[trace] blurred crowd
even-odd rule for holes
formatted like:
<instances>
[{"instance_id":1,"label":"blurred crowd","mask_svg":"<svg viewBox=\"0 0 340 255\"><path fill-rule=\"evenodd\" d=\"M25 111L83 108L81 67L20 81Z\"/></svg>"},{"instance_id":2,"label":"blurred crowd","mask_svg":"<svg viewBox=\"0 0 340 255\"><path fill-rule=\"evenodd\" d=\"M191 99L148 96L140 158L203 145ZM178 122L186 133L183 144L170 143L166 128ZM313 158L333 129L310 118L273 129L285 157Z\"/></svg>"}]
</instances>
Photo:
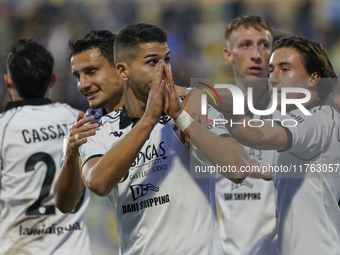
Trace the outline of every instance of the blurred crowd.
<instances>
[{"instance_id":1,"label":"blurred crowd","mask_svg":"<svg viewBox=\"0 0 340 255\"><path fill-rule=\"evenodd\" d=\"M224 43L224 30L227 23L235 17L246 14L255 14L263 16L272 23L278 35L288 34L305 36L320 43L327 48L336 70L340 74L340 8L340 1L336 0L323 1L319 0L282 1L270 0L235 1L229 0L187 0L183 1L167 0L158 1L154 0L144 1L138 0L5 0L0 0L0 70L1 78L6 71L5 66L6 50L12 42L20 38L27 37L34 38L47 47L52 53L55 59L55 72L58 78L56 86L51 90L49 95L53 101L66 102L79 109L83 110L87 109L87 103L80 95L76 88L76 79L71 75L68 54L68 38L80 37L87 29L106 29L116 33L123 27L131 23L144 22L158 25L166 30L168 34L172 58L171 62L176 84L184 86L190 86L190 78L199 77L232 77L231 68L225 64L221 53ZM4 103L8 100L3 80L0 78L0 112L3 111Z\"/></svg>"}]
</instances>

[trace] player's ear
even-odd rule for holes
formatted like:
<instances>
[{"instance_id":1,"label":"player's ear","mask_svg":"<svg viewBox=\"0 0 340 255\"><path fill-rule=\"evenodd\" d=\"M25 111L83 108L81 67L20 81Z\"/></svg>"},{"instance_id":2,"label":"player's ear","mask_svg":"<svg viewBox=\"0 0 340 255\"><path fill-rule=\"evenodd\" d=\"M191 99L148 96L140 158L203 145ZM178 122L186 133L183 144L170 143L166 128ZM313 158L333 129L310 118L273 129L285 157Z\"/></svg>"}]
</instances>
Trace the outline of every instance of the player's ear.
<instances>
[{"instance_id":1,"label":"player's ear","mask_svg":"<svg viewBox=\"0 0 340 255\"><path fill-rule=\"evenodd\" d=\"M315 90L316 90L317 84L320 80L320 76L318 72L314 72L314 73L310 75L310 80L308 86L308 88Z\"/></svg>"},{"instance_id":2,"label":"player's ear","mask_svg":"<svg viewBox=\"0 0 340 255\"><path fill-rule=\"evenodd\" d=\"M6 85L6 88L9 90L13 88L13 83L11 78L9 74L5 74L4 76L4 80Z\"/></svg>"},{"instance_id":3,"label":"player's ear","mask_svg":"<svg viewBox=\"0 0 340 255\"><path fill-rule=\"evenodd\" d=\"M19 96L17 91L13 83L11 76L9 74L5 74L4 77L4 79L8 93L12 101L15 101L23 99Z\"/></svg>"},{"instance_id":4,"label":"player's ear","mask_svg":"<svg viewBox=\"0 0 340 255\"><path fill-rule=\"evenodd\" d=\"M52 88L53 87L55 82L56 82L56 78L57 79L55 74L52 74L51 80L49 86L47 87Z\"/></svg>"},{"instance_id":5,"label":"player's ear","mask_svg":"<svg viewBox=\"0 0 340 255\"><path fill-rule=\"evenodd\" d=\"M127 81L129 76L129 71L128 64L126 62L122 61L120 62L118 62L116 66L117 72L119 76L123 81Z\"/></svg>"},{"instance_id":6,"label":"player's ear","mask_svg":"<svg viewBox=\"0 0 340 255\"><path fill-rule=\"evenodd\" d=\"M231 54L231 50L227 47L226 46L223 50L223 54L226 62L230 64L231 65L233 65L233 55Z\"/></svg>"}]
</instances>

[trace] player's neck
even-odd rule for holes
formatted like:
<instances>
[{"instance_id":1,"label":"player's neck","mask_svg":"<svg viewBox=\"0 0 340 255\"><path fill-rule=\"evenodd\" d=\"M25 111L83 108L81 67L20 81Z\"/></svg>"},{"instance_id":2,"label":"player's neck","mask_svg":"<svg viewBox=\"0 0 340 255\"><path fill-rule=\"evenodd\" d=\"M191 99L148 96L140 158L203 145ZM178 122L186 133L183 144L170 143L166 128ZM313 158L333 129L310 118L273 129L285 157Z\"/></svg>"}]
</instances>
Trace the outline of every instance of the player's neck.
<instances>
[{"instance_id":1,"label":"player's neck","mask_svg":"<svg viewBox=\"0 0 340 255\"><path fill-rule=\"evenodd\" d=\"M107 112L108 113L109 113L115 110L119 109L123 107L125 101L124 99L123 92L119 93L115 96L115 97L110 100L108 104L104 107Z\"/></svg>"},{"instance_id":2,"label":"player's neck","mask_svg":"<svg viewBox=\"0 0 340 255\"><path fill-rule=\"evenodd\" d=\"M125 106L126 112L129 117L136 118L141 118L143 115L145 111L147 102L147 98L137 98L135 93L131 90L125 90L124 88L124 92Z\"/></svg>"}]
</instances>

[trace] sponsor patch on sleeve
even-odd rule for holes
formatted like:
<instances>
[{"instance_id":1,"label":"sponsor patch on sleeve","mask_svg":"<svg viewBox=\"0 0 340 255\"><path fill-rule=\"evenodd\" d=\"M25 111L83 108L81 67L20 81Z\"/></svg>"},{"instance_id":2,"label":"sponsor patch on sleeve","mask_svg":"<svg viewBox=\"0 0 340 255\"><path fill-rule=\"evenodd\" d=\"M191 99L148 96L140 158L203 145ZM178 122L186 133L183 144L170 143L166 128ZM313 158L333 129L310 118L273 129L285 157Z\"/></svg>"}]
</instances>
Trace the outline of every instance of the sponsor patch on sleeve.
<instances>
[{"instance_id":1,"label":"sponsor patch on sleeve","mask_svg":"<svg viewBox=\"0 0 340 255\"><path fill-rule=\"evenodd\" d=\"M82 161L83 163L86 156L86 152L84 148L84 146L80 146L79 148L78 146L78 151Z\"/></svg>"}]
</instances>

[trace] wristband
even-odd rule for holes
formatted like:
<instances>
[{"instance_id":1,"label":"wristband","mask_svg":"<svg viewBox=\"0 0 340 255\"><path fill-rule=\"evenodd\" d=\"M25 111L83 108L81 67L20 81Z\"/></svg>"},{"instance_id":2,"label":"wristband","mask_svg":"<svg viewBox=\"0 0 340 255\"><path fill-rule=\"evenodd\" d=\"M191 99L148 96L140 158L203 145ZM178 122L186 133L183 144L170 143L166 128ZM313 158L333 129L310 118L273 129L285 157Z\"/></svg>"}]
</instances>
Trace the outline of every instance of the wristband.
<instances>
[{"instance_id":1,"label":"wristband","mask_svg":"<svg viewBox=\"0 0 340 255\"><path fill-rule=\"evenodd\" d=\"M194 120L184 109L176 119L174 119L174 123L178 126L179 130L184 131Z\"/></svg>"},{"instance_id":2,"label":"wristband","mask_svg":"<svg viewBox=\"0 0 340 255\"><path fill-rule=\"evenodd\" d=\"M62 154L63 156L66 155L67 148L68 144L69 138L68 136L64 136L63 141L63 150Z\"/></svg>"}]
</instances>

